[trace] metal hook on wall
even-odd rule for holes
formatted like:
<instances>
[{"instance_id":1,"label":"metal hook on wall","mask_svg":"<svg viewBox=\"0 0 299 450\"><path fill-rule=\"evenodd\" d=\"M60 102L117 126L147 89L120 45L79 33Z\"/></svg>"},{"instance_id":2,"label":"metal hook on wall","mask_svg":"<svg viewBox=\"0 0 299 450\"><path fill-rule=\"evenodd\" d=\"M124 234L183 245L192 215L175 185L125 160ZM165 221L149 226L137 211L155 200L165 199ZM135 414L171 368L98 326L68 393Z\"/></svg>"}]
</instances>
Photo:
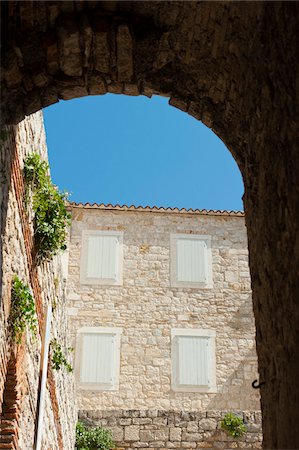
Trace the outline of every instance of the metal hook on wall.
<instances>
[{"instance_id":1,"label":"metal hook on wall","mask_svg":"<svg viewBox=\"0 0 299 450\"><path fill-rule=\"evenodd\" d=\"M265 382L261 382L258 384L257 385L258 381L257 379L253 381L252 384L252 388L257 389L259 389L264 383L265 385Z\"/></svg>"}]
</instances>

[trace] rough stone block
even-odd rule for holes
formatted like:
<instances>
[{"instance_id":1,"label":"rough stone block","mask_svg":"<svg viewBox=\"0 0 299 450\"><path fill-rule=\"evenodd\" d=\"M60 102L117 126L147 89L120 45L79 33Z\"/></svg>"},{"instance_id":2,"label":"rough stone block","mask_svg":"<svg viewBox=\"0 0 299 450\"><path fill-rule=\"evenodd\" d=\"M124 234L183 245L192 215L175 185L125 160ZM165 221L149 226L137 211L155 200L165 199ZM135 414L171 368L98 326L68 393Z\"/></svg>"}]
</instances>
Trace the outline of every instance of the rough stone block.
<instances>
[{"instance_id":1,"label":"rough stone block","mask_svg":"<svg viewBox=\"0 0 299 450\"><path fill-rule=\"evenodd\" d=\"M225 274L225 281L230 282L237 282L238 280L238 273L233 271L226 271Z\"/></svg>"},{"instance_id":2,"label":"rough stone block","mask_svg":"<svg viewBox=\"0 0 299 450\"><path fill-rule=\"evenodd\" d=\"M108 91L109 93L118 94L122 94L123 92L123 85L120 83L110 83L112 84L108 84Z\"/></svg>"},{"instance_id":3,"label":"rough stone block","mask_svg":"<svg viewBox=\"0 0 299 450\"><path fill-rule=\"evenodd\" d=\"M217 427L217 422L216 420L211 418L206 418L208 419L201 419L198 424L200 432L201 431L211 431L216 429Z\"/></svg>"},{"instance_id":4,"label":"rough stone block","mask_svg":"<svg viewBox=\"0 0 299 450\"><path fill-rule=\"evenodd\" d=\"M152 424L152 419L150 418L133 418L132 422L133 422L134 425L145 425Z\"/></svg>"},{"instance_id":5,"label":"rough stone block","mask_svg":"<svg viewBox=\"0 0 299 450\"><path fill-rule=\"evenodd\" d=\"M86 87L82 86L74 86L69 88L64 88L60 89L59 94L59 98L63 99L64 100L68 100L73 98L77 98L89 95L87 90Z\"/></svg>"},{"instance_id":6,"label":"rough stone block","mask_svg":"<svg viewBox=\"0 0 299 450\"><path fill-rule=\"evenodd\" d=\"M119 421L119 425L131 425L132 423L132 419L130 418L120 418Z\"/></svg>"},{"instance_id":7,"label":"rough stone block","mask_svg":"<svg viewBox=\"0 0 299 450\"><path fill-rule=\"evenodd\" d=\"M156 59L155 60L153 65L155 69L160 69L168 63L171 62L174 56L174 53L172 49L169 41L170 37L170 33L166 31L162 36L159 42L159 46Z\"/></svg>"},{"instance_id":8,"label":"rough stone block","mask_svg":"<svg viewBox=\"0 0 299 450\"><path fill-rule=\"evenodd\" d=\"M106 84L102 76L98 74L93 74L89 77L88 82L88 90L90 95L101 95L106 93L107 89Z\"/></svg>"},{"instance_id":9,"label":"rough stone block","mask_svg":"<svg viewBox=\"0 0 299 450\"><path fill-rule=\"evenodd\" d=\"M187 423L187 432L198 432L198 422L196 421L191 421Z\"/></svg>"},{"instance_id":10,"label":"rough stone block","mask_svg":"<svg viewBox=\"0 0 299 450\"><path fill-rule=\"evenodd\" d=\"M154 437L155 441L167 441L169 438L169 429L170 428L166 427L165 428L157 430L154 431Z\"/></svg>"},{"instance_id":11,"label":"rough stone block","mask_svg":"<svg viewBox=\"0 0 299 450\"><path fill-rule=\"evenodd\" d=\"M208 411L207 414L207 418L212 418L217 420L217 421L222 419L221 411L216 411L217 410L213 411Z\"/></svg>"},{"instance_id":12,"label":"rough stone block","mask_svg":"<svg viewBox=\"0 0 299 450\"><path fill-rule=\"evenodd\" d=\"M195 441L200 441L202 438L202 434L200 433L191 433L183 432L182 437L183 440L186 441L190 442Z\"/></svg>"},{"instance_id":13,"label":"rough stone block","mask_svg":"<svg viewBox=\"0 0 299 450\"><path fill-rule=\"evenodd\" d=\"M184 448L190 449L192 448L196 448L196 442L192 442L190 441L184 442L185 441L181 442L181 447Z\"/></svg>"},{"instance_id":14,"label":"rough stone block","mask_svg":"<svg viewBox=\"0 0 299 450\"><path fill-rule=\"evenodd\" d=\"M71 76L82 76L81 52L80 43L80 38L79 31L74 20L69 19L61 22L58 28L58 42L60 61L60 66L62 70L66 75Z\"/></svg>"},{"instance_id":15,"label":"rough stone block","mask_svg":"<svg viewBox=\"0 0 299 450\"><path fill-rule=\"evenodd\" d=\"M154 440L154 431L152 430L140 430L140 440L143 441L149 442Z\"/></svg>"},{"instance_id":16,"label":"rough stone block","mask_svg":"<svg viewBox=\"0 0 299 450\"><path fill-rule=\"evenodd\" d=\"M197 442L197 448L213 448L213 443L211 442L204 441L202 442Z\"/></svg>"},{"instance_id":17,"label":"rough stone block","mask_svg":"<svg viewBox=\"0 0 299 450\"><path fill-rule=\"evenodd\" d=\"M129 28L126 24L123 24L118 27L117 32L116 40L117 48L117 66L118 80L124 82L128 82L132 80L133 74L133 46L131 34Z\"/></svg>"},{"instance_id":18,"label":"rough stone block","mask_svg":"<svg viewBox=\"0 0 299 450\"><path fill-rule=\"evenodd\" d=\"M226 442L218 441L214 441L213 444L215 449L228 449L228 445L231 445Z\"/></svg>"},{"instance_id":19,"label":"rough stone block","mask_svg":"<svg viewBox=\"0 0 299 450\"><path fill-rule=\"evenodd\" d=\"M169 436L170 441L181 441L181 438L182 432L181 428L177 427L171 427L169 430L170 434L170 438Z\"/></svg>"},{"instance_id":20,"label":"rough stone block","mask_svg":"<svg viewBox=\"0 0 299 450\"><path fill-rule=\"evenodd\" d=\"M132 425L128 426L125 426L125 435L124 437L125 441L139 441L140 437L139 433L140 427L136 425Z\"/></svg>"},{"instance_id":21,"label":"rough stone block","mask_svg":"<svg viewBox=\"0 0 299 450\"><path fill-rule=\"evenodd\" d=\"M158 418L153 418L153 424L161 426L166 426L167 424L167 420L166 418L156 417Z\"/></svg>"},{"instance_id":22,"label":"rough stone block","mask_svg":"<svg viewBox=\"0 0 299 450\"><path fill-rule=\"evenodd\" d=\"M132 96L136 96L140 95L140 92L137 85L133 84L131 84L125 83L124 88L124 94Z\"/></svg>"},{"instance_id":23,"label":"rough stone block","mask_svg":"<svg viewBox=\"0 0 299 450\"><path fill-rule=\"evenodd\" d=\"M115 426L113 427L109 426L110 431L111 429L113 439L114 441L119 442L123 441L124 435L124 431L122 427Z\"/></svg>"},{"instance_id":24,"label":"rough stone block","mask_svg":"<svg viewBox=\"0 0 299 450\"><path fill-rule=\"evenodd\" d=\"M110 51L108 41L108 32L96 32L94 35L94 57L95 61L94 66L97 71L104 73L108 73L110 66L109 62L110 58Z\"/></svg>"}]
</instances>

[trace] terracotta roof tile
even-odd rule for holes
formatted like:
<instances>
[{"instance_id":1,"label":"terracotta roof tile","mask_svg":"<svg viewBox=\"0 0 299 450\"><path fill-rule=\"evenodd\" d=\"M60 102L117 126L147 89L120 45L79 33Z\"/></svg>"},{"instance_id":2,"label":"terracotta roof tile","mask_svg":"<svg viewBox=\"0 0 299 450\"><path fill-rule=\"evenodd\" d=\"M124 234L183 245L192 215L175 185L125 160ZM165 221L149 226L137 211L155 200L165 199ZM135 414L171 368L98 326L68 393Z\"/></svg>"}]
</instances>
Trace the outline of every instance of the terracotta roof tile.
<instances>
[{"instance_id":1,"label":"terracotta roof tile","mask_svg":"<svg viewBox=\"0 0 299 450\"><path fill-rule=\"evenodd\" d=\"M242 211L215 210L199 209L173 208L169 207L145 206L146 207L131 205L132 206L125 205L99 204L95 203L91 204L87 202L88 203L83 203L69 202L70 208L97 209L103 210L126 211L142 212L165 213L194 214L202 215L219 216L225 216L244 217L244 212Z\"/></svg>"}]
</instances>

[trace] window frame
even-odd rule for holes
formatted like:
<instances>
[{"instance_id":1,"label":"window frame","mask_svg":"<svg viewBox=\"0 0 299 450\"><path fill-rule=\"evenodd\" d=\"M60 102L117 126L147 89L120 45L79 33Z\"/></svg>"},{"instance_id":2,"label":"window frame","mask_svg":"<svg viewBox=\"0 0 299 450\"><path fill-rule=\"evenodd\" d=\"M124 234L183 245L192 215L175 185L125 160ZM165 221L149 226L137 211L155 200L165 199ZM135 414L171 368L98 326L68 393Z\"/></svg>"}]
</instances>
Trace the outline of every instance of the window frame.
<instances>
[{"instance_id":1,"label":"window frame","mask_svg":"<svg viewBox=\"0 0 299 450\"><path fill-rule=\"evenodd\" d=\"M78 388L82 390L103 391L119 391L120 361L120 351L122 328L116 327L81 327L77 332L76 341L75 364L75 377ZM82 356L83 336L87 334L113 334L115 337L115 341L113 347L114 356L113 375L113 383L109 384L108 383L88 382L80 382L80 371Z\"/></svg>"},{"instance_id":2,"label":"window frame","mask_svg":"<svg viewBox=\"0 0 299 450\"><path fill-rule=\"evenodd\" d=\"M184 233L177 234L172 233L170 236L170 281L171 287L196 288L211 289L213 286L212 259L211 242L211 236L209 235L190 234ZM204 241L207 247L206 260L207 265L206 270L207 281L205 282L179 281L177 273L177 242L179 239L194 240Z\"/></svg>"},{"instance_id":3,"label":"window frame","mask_svg":"<svg viewBox=\"0 0 299 450\"><path fill-rule=\"evenodd\" d=\"M101 230L82 230L81 249L80 272L80 284L95 285L111 285L115 286L122 285L123 281L123 232L119 231ZM88 260L88 236L101 236L116 237L119 243L118 250L116 257L118 263L117 268L117 274L115 279L109 278L89 278L86 273Z\"/></svg>"},{"instance_id":4,"label":"window frame","mask_svg":"<svg viewBox=\"0 0 299 450\"><path fill-rule=\"evenodd\" d=\"M190 392L213 393L217 393L216 372L216 331L209 329L192 329L176 328L171 330L171 387L174 392ZM204 337L210 339L208 362L209 384L205 386L193 385L182 385L177 382L177 367L179 363L179 356L177 350L177 338L186 336Z\"/></svg>"}]
</instances>

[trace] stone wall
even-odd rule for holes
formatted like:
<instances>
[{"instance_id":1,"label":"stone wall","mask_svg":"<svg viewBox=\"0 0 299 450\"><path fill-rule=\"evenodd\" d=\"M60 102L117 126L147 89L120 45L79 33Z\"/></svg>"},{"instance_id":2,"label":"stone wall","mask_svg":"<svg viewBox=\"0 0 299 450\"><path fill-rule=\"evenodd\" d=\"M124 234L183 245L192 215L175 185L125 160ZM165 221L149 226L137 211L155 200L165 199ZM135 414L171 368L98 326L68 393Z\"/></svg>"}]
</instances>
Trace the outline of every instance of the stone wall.
<instances>
[{"instance_id":1,"label":"stone wall","mask_svg":"<svg viewBox=\"0 0 299 450\"><path fill-rule=\"evenodd\" d=\"M149 95L153 92L170 95L172 104L202 121L223 140L238 162L245 185L244 203L248 233L260 376L265 383L261 389L265 448L299 448L299 434L295 432L299 419L298 399L299 395L298 294L299 287L298 268L299 263L298 236L299 229L298 208L298 121L294 120L297 114L298 68L298 2L264 2L140 1L136 2L68 1L54 2L34 1L22 2L4 1L0 3L2 23L3 45L1 54L2 94L2 120L6 123L15 123L32 113L59 100L111 92Z\"/></svg>"},{"instance_id":2,"label":"stone wall","mask_svg":"<svg viewBox=\"0 0 299 450\"><path fill-rule=\"evenodd\" d=\"M165 415L171 417L174 412L181 414L185 411L205 416L207 411L216 410L224 412L229 410L256 411L260 408L259 393L251 387L252 380L258 378L255 345L255 333L250 285L246 231L242 214L185 212L99 207L73 205L70 249L67 302L71 334L75 346L76 334L82 326L122 327L119 391L104 391L84 390L77 385L79 410L88 412L89 419L100 413L103 420L109 417L119 424L118 419L128 419L123 411L134 410L136 414L146 414L144 425L150 424L147 411L163 410ZM216 331L216 367L217 393L177 392L171 388L171 332L172 328L211 329ZM123 282L121 286L107 286L80 284L80 267L83 230L96 230L123 231ZM170 285L170 233L211 235L213 282L213 288L198 288L174 287ZM138 432L146 430L139 427L141 423L130 422ZM143 438L133 439L137 442L146 442ZM124 443L129 442L124 433Z\"/></svg>"},{"instance_id":3,"label":"stone wall","mask_svg":"<svg viewBox=\"0 0 299 450\"><path fill-rule=\"evenodd\" d=\"M45 325L45 313L48 303L54 307L50 338L57 337L63 348L67 347L66 329L67 323L64 304L64 284L65 270L60 256L55 257L53 261L36 267L33 261L32 213L26 211L24 207L24 186L22 172L24 158L33 151L41 154L42 158L47 159L47 152L42 114L38 113L27 118L17 126L7 128L7 137L1 147L1 154L3 189L1 199L1 255L1 283L2 289L0 326L1 376L0 394L1 398L1 445L12 445L6 448L25 450L32 449L36 431L37 409L38 403L43 330ZM48 371L44 412L43 448L60 449L72 449L74 445L74 428L76 420L76 413L73 376L68 374L64 370L54 371L49 366ZM11 281L16 274L30 289L34 296L38 321L38 332L36 340L27 329L20 345L13 344L10 339L8 323L10 306Z\"/></svg>"},{"instance_id":4,"label":"stone wall","mask_svg":"<svg viewBox=\"0 0 299 450\"><path fill-rule=\"evenodd\" d=\"M105 427L111 430L117 446L132 450L137 448L141 450L153 450L165 448L184 449L202 448L223 449L254 449L261 448L261 411L247 412L235 411L243 420L247 429L246 434L240 438L234 439L221 429L221 421L224 413L220 411L192 412L186 411L140 410L118 410L114 411L80 411L79 418L87 424Z\"/></svg>"}]
</instances>

